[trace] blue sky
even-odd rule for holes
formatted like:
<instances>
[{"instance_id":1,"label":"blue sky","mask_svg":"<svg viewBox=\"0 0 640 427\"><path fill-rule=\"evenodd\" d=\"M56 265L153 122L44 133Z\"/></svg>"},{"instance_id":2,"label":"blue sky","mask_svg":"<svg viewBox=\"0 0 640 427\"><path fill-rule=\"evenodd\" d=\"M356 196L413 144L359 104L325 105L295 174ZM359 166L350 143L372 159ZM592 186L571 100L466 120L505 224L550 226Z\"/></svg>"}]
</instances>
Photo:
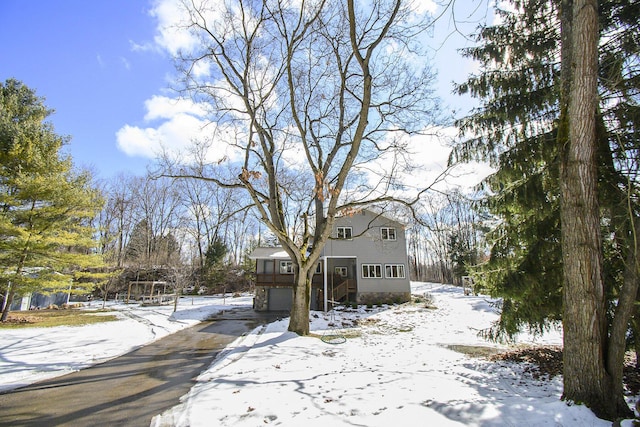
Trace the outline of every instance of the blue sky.
<instances>
[{"instance_id":1,"label":"blue sky","mask_svg":"<svg viewBox=\"0 0 640 427\"><path fill-rule=\"evenodd\" d=\"M162 24L171 14L170 0L0 0L0 82L13 77L21 81L45 98L47 106L56 112L50 119L57 133L73 137L66 149L78 166L92 168L100 178L108 178L121 172L143 174L153 155L149 149L152 139L169 138L184 134L186 129L201 123L202 116L188 111L189 105L174 106L169 100L176 95L170 89L174 68L170 55L170 41L162 40ZM464 43L460 37L451 37L439 50L436 57L439 74L438 92L450 105L464 106L466 101L448 97L452 80L461 81L472 66L453 51ZM465 18L466 12L474 9L475 0L458 1L458 16ZM435 30L437 39L442 39L453 28L443 20ZM467 30L475 27L475 23L465 26Z\"/></svg>"},{"instance_id":2,"label":"blue sky","mask_svg":"<svg viewBox=\"0 0 640 427\"><path fill-rule=\"evenodd\" d=\"M147 0L120 0L98 1L74 0L1 0L0 8L0 81L12 77L20 80L46 99L46 104L57 112L50 118L59 134L73 136L67 149L77 165L91 167L102 176L109 176L121 170L143 169L149 159L128 156L116 147L116 132L126 123L135 124L143 118L145 111L144 101L167 88L167 76L174 70L170 57L158 51L135 50L134 43L143 44L153 40L156 23L149 14L150 4Z\"/></svg>"}]
</instances>

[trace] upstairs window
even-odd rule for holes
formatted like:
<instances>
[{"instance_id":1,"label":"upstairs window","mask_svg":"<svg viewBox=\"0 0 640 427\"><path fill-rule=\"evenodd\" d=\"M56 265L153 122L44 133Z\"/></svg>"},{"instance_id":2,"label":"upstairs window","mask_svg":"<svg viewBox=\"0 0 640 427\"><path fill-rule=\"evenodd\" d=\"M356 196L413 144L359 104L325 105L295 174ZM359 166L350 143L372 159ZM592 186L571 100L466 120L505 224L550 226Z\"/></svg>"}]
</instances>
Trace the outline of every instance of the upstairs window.
<instances>
[{"instance_id":1,"label":"upstairs window","mask_svg":"<svg viewBox=\"0 0 640 427\"><path fill-rule=\"evenodd\" d=\"M395 241L396 239L396 229L392 227L381 227L381 236L382 240L388 240Z\"/></svg>"},{"instance_id":2,"label":"upstairs window","mask_svg":"<svg viewBox=\"0 0 640 427\"><path fill-rule=\"evenodd\" d=\"M352 227L337 227L337 238L339 239L343 239L348 240L352 239Z\"/></svg>"},{"instance_id":3,"label":"upstairs window","mask_svg":"<svg viewBox=\"0 0 640 427\"><path fill-rule=\"evenodd\" d=\"M292 261L280 261L280 274L293 274L293 265Z\"/></svg>"}]
</instances>

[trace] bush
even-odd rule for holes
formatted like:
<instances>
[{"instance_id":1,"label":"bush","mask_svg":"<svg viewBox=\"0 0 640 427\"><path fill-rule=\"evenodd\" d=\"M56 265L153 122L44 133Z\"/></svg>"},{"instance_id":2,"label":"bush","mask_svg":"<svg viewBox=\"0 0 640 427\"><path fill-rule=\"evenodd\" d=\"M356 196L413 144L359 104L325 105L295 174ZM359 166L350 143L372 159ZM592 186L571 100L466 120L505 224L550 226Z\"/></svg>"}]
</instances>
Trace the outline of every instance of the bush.
<instances>
[{"instance_id":1,"label":"bush","mask_svg":"<svg viewBox=\"0 0 640 427\"><path fill-rule=\"evenodd\" d=\"M433 296L430 293L426 292L423 295L414 297L414 303L418 304L422 304L425 308L432 309L436 308L434 302Z\"/></svg>"}]
</instances>

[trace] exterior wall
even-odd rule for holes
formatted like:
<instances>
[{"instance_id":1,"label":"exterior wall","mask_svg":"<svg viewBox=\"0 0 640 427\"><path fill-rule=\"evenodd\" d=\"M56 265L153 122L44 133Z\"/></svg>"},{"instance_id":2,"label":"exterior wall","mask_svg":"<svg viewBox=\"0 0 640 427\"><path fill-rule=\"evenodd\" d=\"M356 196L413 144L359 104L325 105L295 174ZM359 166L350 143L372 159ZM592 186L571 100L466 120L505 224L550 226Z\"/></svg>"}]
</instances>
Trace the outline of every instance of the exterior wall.
<instances>
[{"instance_id":1,"label":"exterior wall","mask_svg":"<svg viewBox=\"0 0 640 427\"><path fill-rule=\"evenodd\" d=\"M268 288L264 286L255 286L255 294L253 304L253 309L257 311L268 311Z\"/></svg>"},{"instance_id":2,"label":"exterior wall","mask_svg":"<svg viewBox=\"0 0 640 427\"><path fill-rule=\"evenodd\" d=\"M364 304L397 303L410 301L410 288L406 238L403 224L366 210L351 216L336 218L332 235L325 245L323 256L327 258L328 299L332 298L332 284L336 286L345 281L335 275L335 267L346 267L347 277L350 283L346 300ZM280 262L289 258L281 258L283 251L276 254L272 248L271 251L258 252L256 263L257 282L254 309L264 311L270 308L269 297L269 288L289 288L293 282L293 275L280 274ZM323 296L322 274L316 274L313 279L314 287L311 304L311 308L322 306ZM362 266L366 264L379 266L383 277L377 278L363 277ZM404 278L387 278L385 266L402 265L404 270ZM337 239L337 227L351 227L352 239ZM381 228L395 228L395 240L383 239ZM355 282L355 296L353 287Z\"/></svg>"},{"instance_id":3,"label":"exterior wall","mask_svg":"<svg viewBox=\"0 0 640 427\"><path fill-rule=\"evenodd\" d=\"M398 298L408 301L410 297L410 286L408 272L407 244L404 226L397 222L382 216L377 216L369 211L363 211L352 216L347 216L336 219L334 227L333 238L328 240L323 253L328 256L357 256L357 265L356 269L358 286L358 302L367 303L371 300L390 300L394 301ZM362 264L380 264L382 269L383 278L363 278L362 273ZM385 278L385 265L400 264L404 266L405 278ZM337 239L337 227L351 227L353 238L349 240ZM382 227L395 228L396 234L396 240L383 240L381 231Z\"/></svg>"},{"instance_id":4,"label":"exterior wall","mask_svg":"<svg viewBox=\"0 0 640 427\"><path fill-rule=\"evenodd\" d=\"M280 261L289 261L289 258L274 258L270 259L256 259L256 287L253 305L254 310L259 311L267 311L271 310L284 311L289 311L291 307L292 286L294 281L294 275L291 273L281 274L280 269ZM314 274L312 281L311 309L317 309L318 305L318 295L319 291L322 287L323 274Z\"/></svg>"}]
</instances>

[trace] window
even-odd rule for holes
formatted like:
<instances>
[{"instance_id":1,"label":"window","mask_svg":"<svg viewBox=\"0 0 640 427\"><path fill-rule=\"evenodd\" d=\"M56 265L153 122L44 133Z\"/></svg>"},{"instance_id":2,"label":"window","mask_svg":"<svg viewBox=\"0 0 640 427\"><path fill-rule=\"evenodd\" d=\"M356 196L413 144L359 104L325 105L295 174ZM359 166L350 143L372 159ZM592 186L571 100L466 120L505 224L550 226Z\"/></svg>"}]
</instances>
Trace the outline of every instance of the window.
<instances>
[{"instance_id":1,"label":"window","mask_svg":"<svg viewBox=\"0 0 640 427\"><path fill-rule=\"evenodd\" d=\"M335 274L339 276L344 278L347 277L348 274L347 267L341 266L343 267L335 267Z\"/></svg>"},{"instance_id":2,"label":"window","mask_svg":"<svg viewBox=\"0 0 640 427\"><path fill-rule=\"evenodd\" d=\"M385 274L386 278L405 278L405 272L404 265L402 264L387 264L389 265L385 265Z\"/></svg>"},{"instance_id":3,"label":"window","mask_svg":"<svg viewBox=\"0 0 640 427\"><path fill-rule=\"evenodd\" d=\"M337 227L337 238L340 239L352 239L352 227Z\"/></svg>"},{"instance_id":4,"label":"window","mask_svg":"<svg viewBox=\"0 0 640 427\"><path fill-rule=\"evenodd\" d=\"M396 229L391 227L381 227L381 234L382 240L396 240Z\"/></svg>"},{"instance_id":5,"label":"window","mask_svg":"<svg viewBox=\"0 0 640 427\"><path fill-rule=\"evenodd\" d=\"M380 264L363 264L362 267L362 277L365 278L382 278L382 268Z\"/></svg>"},{"instance_id":6,"label":"window","mask_svg":"<svg viewBox=\"0 0 640 427\"><path fill-rule=\"evenodd\" d=\"M318 262L317 267L316 265L315 273L313 274L318 274L322 273L322 262Z\"/></svg>"},{"instance_id":7,"label":"window","mask_svg":"<svg viewBox=\"0 0 640 427\"><path fill-rule=\"evenodd\" d=\"M280 274L293 274L293 263L290 261L280 261Z\"/></svg>"}]
</instances>

